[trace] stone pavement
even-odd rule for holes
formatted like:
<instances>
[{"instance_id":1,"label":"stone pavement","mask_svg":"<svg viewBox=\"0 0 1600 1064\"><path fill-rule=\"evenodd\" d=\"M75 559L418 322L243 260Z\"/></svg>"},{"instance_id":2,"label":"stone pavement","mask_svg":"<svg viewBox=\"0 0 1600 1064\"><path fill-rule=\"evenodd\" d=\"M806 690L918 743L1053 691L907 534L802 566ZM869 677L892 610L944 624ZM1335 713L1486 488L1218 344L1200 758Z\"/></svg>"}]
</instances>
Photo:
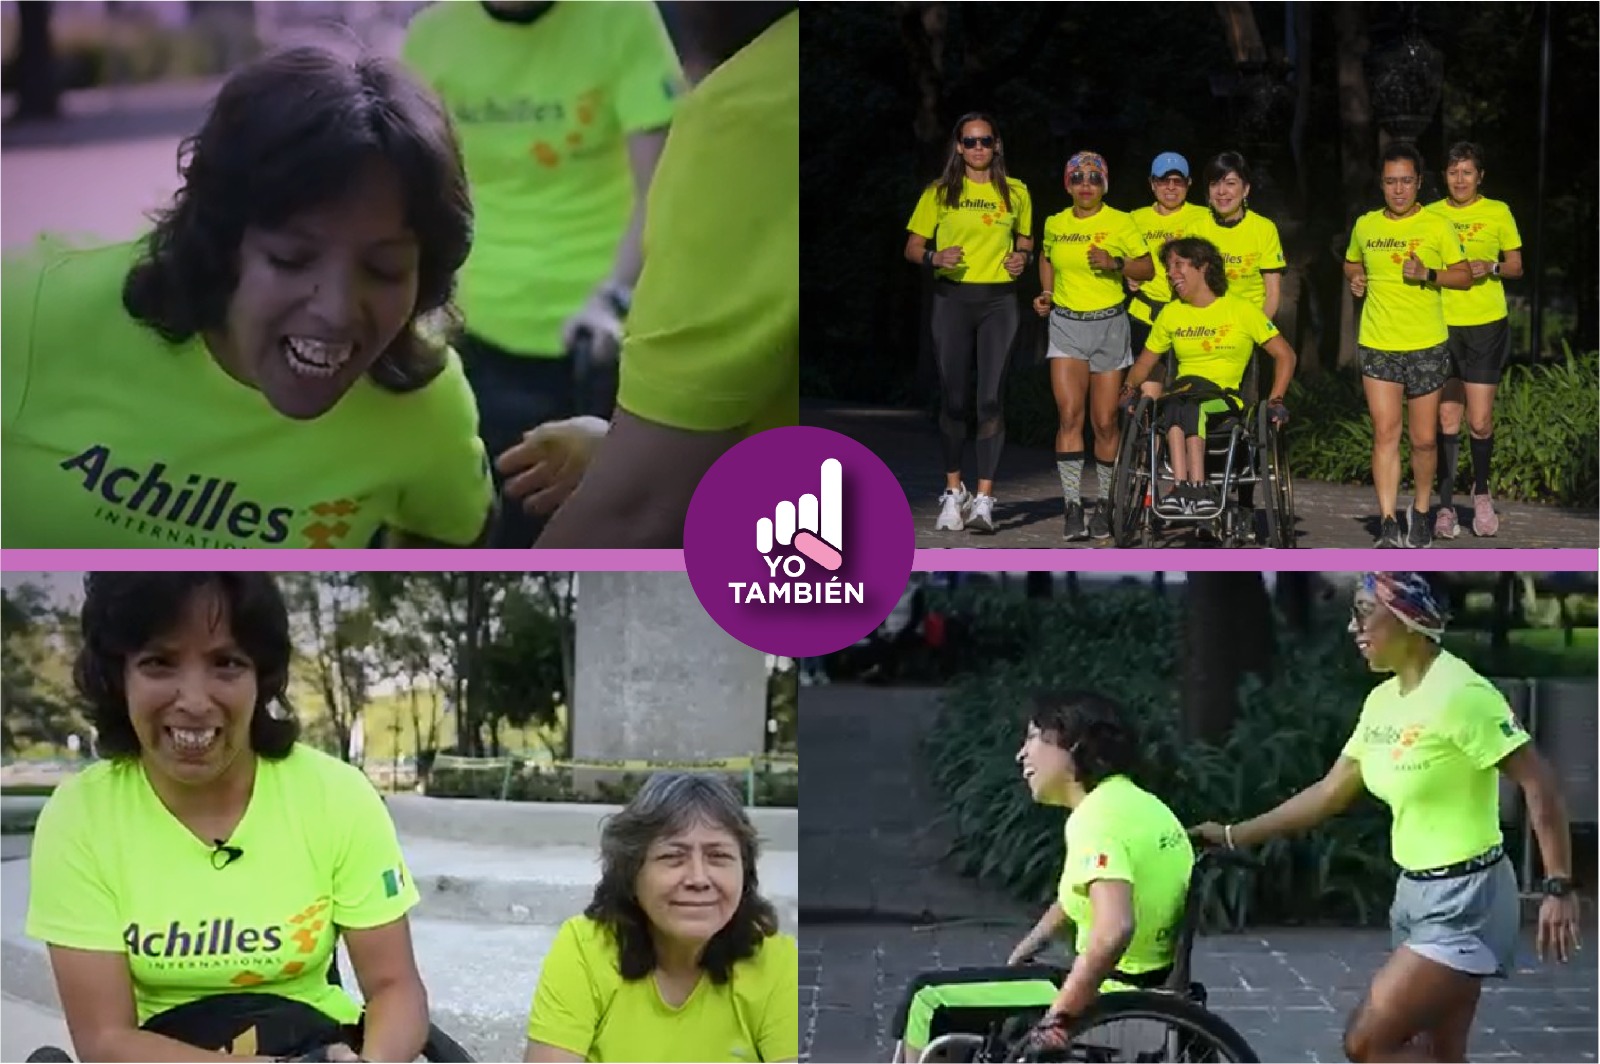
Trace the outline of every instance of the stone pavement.
<instances>
[{"instance_id":1,"label":"stone pavement","mask_svg":"<svg viewBox=\"0 0 1600 1064\"><path fill-rule=\"evenodd\" d=\"M936 690L866 687L839 684L802 689L801 719L806 801L801 821L801 1059L821 1062L887 1060L893 1044L887 1028L904 986L918 973L931 969L1001 962L1038 914L953 872L939 860L950 840L920 765L919 742L937 712ZM1342 1025L1387 951L1387 933L1381 930L1253 929L1247 934L1203 937L1196 945L1195 973L1211 990L1211 1007L1241 1032L1264 1061L1340 1061ZM1469 1049L1473 1060L1596 1060L1595 927L1591 908L1584 933L1586 948L1571 966L1538 965L1529 943L1514 980L1487 985Z\"/></svg>"},{"instance_id":2,"label":"stone pavement","mask_svg":"<svg viewBox=\"0 0 1600 1064\"><path fill-rule=\"evenodd\" d=\"M873 450L897 476L910 501L919 549L988 547L1001 548L1083 548L1091 545L1062 539L1062 502L1051 451L1008 445L1003 457L996 510L997 534L989 536L934 531L943 479L936 425L921 411L807 401L802 405L801 423L841 432ZM1375 498L1370 487L1332 484L1296 479L1294 488L1300 548L1370 548L1377 531ZM1600 539L1600 516L1594 511L1580 511L1515 502L1498 502L1502 525L1498 537L1481 540L1470 533L1470 497L1457 510L1465 518L1464 533L1454 541L1437 541L1440 548L1593 548ZM1163 545L1188 547L1201 545L1191 532L1165 537ZM1097 490L1092 461L1084 475L1084 494L1093 498ZM1401 505L1409 505L1409 495L1402 492Z\"/></svg>"}]
</instances>

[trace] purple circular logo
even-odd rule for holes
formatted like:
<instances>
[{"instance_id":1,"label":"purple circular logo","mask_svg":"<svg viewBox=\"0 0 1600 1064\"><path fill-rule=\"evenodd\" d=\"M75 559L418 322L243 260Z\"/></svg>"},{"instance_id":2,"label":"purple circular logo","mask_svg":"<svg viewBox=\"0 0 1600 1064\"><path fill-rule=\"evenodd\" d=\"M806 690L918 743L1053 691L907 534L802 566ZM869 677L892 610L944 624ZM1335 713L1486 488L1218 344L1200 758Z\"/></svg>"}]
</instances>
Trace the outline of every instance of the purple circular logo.
<instances>
[{"instance_id":1,"label":"purple circular logo","mask_svg":"<svg viewBox=\"0 0 1600 1064\"><path fill-rule=\"evenodd\" d=\"M907 587L916 545L908 501L894 474L868 449L844 435L815 427L785 427L759 433L730 448L704 475L687 510L684 537L685 566L700 602L725 631L749 646L782 657L810 657L838 651L866 637L889 616Z\"/></svg>"}]
</instances>

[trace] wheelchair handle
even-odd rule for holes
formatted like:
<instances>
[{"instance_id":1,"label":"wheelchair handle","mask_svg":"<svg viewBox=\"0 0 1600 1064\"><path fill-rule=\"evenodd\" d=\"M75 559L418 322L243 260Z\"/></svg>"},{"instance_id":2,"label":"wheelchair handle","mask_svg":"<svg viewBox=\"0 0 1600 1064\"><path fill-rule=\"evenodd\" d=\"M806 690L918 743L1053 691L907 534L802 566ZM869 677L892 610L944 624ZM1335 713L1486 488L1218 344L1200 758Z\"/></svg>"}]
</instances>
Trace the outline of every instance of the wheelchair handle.
<instances>
[{"instance_id":1,"label":"wheelchair handle","mask_svg":"<svg viewBox=\"0 0 1600 1064\"><path fill-rule=\"evenodd\" d=\"M1243 867L1253 869L1262 868L1262 862L1257 858L1246 854L1236 849L1212 845L1201 842L1197 847L1195 866L1197 870L1203 865Z\"/></svg>"}]
</instances>

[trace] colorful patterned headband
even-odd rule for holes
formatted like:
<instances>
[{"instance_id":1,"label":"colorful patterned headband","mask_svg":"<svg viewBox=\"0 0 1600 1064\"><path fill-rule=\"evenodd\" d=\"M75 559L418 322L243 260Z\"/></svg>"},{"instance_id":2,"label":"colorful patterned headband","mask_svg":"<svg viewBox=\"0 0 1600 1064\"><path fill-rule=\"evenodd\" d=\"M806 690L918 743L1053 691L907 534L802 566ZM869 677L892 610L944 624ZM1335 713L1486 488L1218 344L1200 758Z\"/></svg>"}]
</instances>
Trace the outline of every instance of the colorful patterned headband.
<instances>
[{"instance_id":1,"label":"colorful patterned headband","mask_svg":"<svg viewBox=\"0 0 1600 1064\"><path fill-rule=\"evenodd\" d=\"M1369 572L1362 575L1360 588L1370 594L1406 626L1435 642L1441 641L1446 622L1445 612L1423 574L1415 572Z\"/></svg>"}]
</instances>

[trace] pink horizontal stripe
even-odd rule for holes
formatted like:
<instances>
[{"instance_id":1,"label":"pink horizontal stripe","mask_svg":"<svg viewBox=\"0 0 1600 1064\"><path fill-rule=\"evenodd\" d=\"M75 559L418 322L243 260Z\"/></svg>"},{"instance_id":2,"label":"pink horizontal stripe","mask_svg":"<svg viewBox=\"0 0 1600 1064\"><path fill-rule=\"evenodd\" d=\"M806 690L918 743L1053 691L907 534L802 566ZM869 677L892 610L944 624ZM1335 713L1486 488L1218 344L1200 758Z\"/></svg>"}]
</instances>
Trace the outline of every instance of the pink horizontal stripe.
<instances>
[{"instance_id":1,"label":"pink horizontal stripe","mask_svg":"<svg viewBox=\"0 0 1600 1064\"><path fill-rule=\"evenodd\" d=\"M1595 549L1518 549L1382 550L1374 549L1252 550L1222 549L1010 549L954 548L916 550L913 566L916 571L1076 571L1080 572L1181 571L1363 571L1407 569L1417 571L1595 571L1600 568L1600 556Z\"/></svg>"},{"instance_id":2,"label":"pink horizontal stripe","mask_svg":"<svg viewBox=\"0 0 1600 1064\"><path fill-rule=\"evenodd\" d=\"M590 571L609 572L684 571L682 550L483 550L461 549L389 550L167 550L152 549L52 550L8 550L0 554L0 569L7 571L53 571L72 572L98 570L193 571Z\"/></svg>"}]
</instances>

